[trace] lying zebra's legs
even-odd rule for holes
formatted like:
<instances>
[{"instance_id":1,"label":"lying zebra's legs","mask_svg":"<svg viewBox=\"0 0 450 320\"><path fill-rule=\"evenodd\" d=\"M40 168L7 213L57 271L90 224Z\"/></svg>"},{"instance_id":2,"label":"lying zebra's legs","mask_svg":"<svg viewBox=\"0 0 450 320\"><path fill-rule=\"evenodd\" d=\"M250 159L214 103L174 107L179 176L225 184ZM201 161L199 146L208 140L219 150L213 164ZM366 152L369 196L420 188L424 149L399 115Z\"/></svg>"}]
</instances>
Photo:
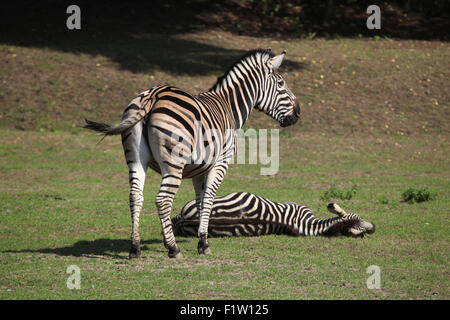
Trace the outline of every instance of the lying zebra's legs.
<instances>
[{"instance_id":1,"label":"lying zebra's legs","mask_svg":"<svg viewBox=\"0 0 450 320\"><path fill-rule=\"evenodd\" d=\"M198 246L198 250L199 254L211 254L210 246L207 239L208 232L208 228L210 215L216 192L222 181L225 176L228 167L228 163L221 163L216 164L214 168L207 174L204 184L203 191L203 195L201 203L200 219L199 224L198 235L199 239Z\"/></svg>"},{"instance_id":2,"label":"lying zebra's legs","mask_svg":"<svg viewBox=\"0 0 450 320\"><path fill-rule=\"evenodd\" d=\"M329 211L330 212L337 215L342 218L346 216L348 214L341 208L335 203L329 203L327 207L327 208Z\"/></svg>"},{"instance_id":3,"label":"lying zebra's legs","mask_svg":"<svg viewBox=\"0 0 450 320\"><path fill-rule=\"evenodd\" d=\"M169 250L168 254L170 258L181 258L182 255L176 243L172 227L172 224L170 216L172 209L173 200L177 192L182 179L182 172L177 172L173 170L162 170L162 180L159 191L156 197L156 204L161 223L165 247Z\"/></svg>"}]
</instances>

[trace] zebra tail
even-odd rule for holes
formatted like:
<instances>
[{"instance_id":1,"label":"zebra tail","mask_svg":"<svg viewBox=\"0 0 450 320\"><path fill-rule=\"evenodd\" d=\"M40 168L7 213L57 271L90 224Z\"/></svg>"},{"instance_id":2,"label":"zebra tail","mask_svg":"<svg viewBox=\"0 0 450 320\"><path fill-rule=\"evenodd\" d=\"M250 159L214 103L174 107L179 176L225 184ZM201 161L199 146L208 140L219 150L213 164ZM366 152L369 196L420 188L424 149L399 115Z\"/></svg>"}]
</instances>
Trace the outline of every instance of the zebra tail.
<instances>
[{"instance_id":1,"label":"zebra tail","mask_svg":"<svg viewBox=\"0 0 450 320\"><path fill-rule=\"evenodd\" d=\"M123 121L118 124L114 125L106 123L92 121L85 118L86 123L83 127L83 128L99 132L105 134L105 136L110 136L118 134L120 134L129 128L130 128L140 121L141 119L137 120L139 121L131 121L128 119L123 120Z\"/></svg>"},{"instance_id":2,"label":"zebra tail","mask_svg":"<svg viewBox=\"0 0 450 320\"><path fill-rule=\"evenodd\" d=\"M95 131L102 133L106 135L114 135L119 134L126 130L129 126L121 122L120 124L116 125L111 125L106 123L96 122L89 120L85 118L86 125L83 126L83 128Z\"/></svg>"},{"instance_id":3,"label":"zebra tail","mask_svg":"<svg viewBox=\"0 0 450 320\"><path fill-rule=\"evenodd\" d=\"M126 130L130 128L146 117L146 115L150 113L156 99L155 99L149 94L143 102L140 96L134 99L128 106L123 113L122 120L119 124L115 125L100 122L96 122L89 120L85 118L86 125L84 125L84 128L95 131L105 134L105 136L110 135L115 135L123 133Z\"/></svg>"}]
</instances>

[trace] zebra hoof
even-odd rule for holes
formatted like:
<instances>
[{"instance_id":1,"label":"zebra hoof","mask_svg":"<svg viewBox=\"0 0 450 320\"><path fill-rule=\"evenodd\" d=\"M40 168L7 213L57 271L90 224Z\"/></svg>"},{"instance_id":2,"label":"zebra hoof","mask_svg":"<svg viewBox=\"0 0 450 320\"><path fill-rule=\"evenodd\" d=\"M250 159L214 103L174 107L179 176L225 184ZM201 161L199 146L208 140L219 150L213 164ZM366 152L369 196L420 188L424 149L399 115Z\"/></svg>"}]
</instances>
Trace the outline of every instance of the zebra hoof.
<instances>
[{"instance_id":1,"label":"zebra hoof","mask_svg":"<svg viewBox=\"0 0 450 320\"><path fill-rule=\"evenodd\" d=\"M140 249L136 248L132 248L129 253L129 257L130 259L139 258L141 257L141 253Z\"/></svg>"},{"instance_id":2,"label":"zebra hoof","mask_svg":"<svg viewBox=\"0 0 450 320\"><path fill-rule=\"evenodd\" d=\"M212 254L209 243L208 243L206 239L200 239L200 241L198 243L198 253L201 254L205 254L209 255Z\"/></svg>"},{"instance_id":3,"label":"zebra hoof","mask_svg":"<svg viewBox=\"0 0 450 320\"><path fill-rule=\"evenodd\" d=\"M168 254L169 258L180 259L183 257L181 252L179 248L177 247L169 249L169 253Z\"/></svg>"},{"instance_id":4,"label":"zebra hoof","mask_svg":"<svg viewBox=\"0 0 450 320\"><path fill-rule=\"evenodd\" d=\"M212 254L212 252L209 246L208 246L205 248L199 249L199 254L203 254L210 255Z\"/></svg>"},{"instance_id":5,"label":"zebra hoof","mask_svg":"<svg viewBox=\"0 0 450 320\"><path fill-rule=\"evenodd\" d=\"M172 257L169 253L169 258L178 259L182 259L183 257L182 253L181 252L181 251L177 253L173 256Z\"/></svg>"}]
</instances>

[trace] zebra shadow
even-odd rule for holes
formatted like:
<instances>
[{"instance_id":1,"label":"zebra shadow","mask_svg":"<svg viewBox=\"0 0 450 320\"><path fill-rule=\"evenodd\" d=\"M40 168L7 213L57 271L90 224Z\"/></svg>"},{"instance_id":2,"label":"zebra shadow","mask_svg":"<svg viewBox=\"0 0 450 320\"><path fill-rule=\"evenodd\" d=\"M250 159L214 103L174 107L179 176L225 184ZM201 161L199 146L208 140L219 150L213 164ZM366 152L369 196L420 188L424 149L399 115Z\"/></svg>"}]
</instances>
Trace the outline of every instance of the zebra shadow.
<instances>
[{"instance_id":1,"label":"zebra shadow","mask_svg":"<svg viewBox=\"0 0 450 320\"><path fill-rule=\"evenodd\" d=\"M130 239L102 239L97 239L92 241L82 240L68 246L53 248L30 249L14 250L7 250L2 253L36 253L53 254L61 256L86 257L89 258L107 258L128 259L128 254L130 247ZM162 239L150 239L141 241L141 250L144 254L145 251L167 251L164 247ZM160 244L160 248L151 248L147 245L153 245L155 244ZM176 242L187 242L187 240L180 239Z\"/></svg>"}]
</instances>

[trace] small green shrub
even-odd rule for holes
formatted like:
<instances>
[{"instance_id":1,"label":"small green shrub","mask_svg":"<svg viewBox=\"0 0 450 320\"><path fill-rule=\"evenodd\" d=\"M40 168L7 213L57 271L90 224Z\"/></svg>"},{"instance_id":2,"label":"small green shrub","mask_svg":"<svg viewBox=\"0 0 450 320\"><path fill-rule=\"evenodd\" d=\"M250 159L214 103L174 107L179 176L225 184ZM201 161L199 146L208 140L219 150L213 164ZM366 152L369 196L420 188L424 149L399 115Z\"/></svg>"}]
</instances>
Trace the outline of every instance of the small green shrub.
<instances>
[{"instance_id":1,"label":"small green shrub","mask_svg":"<svg viewBox=\"0 0 450 320\"><path fill-rule=\"evenodd\" d=\"M378 201L380 202L378 203L385 205L389 203L389 201L387 197L385 196L381 196Z\"/></svg>"},{"instance_id":2,"label":"small green shrub","mask_svg":"<svg viewBox=\"0 0 450 320\"><path fill-rule=\"evenodd\" d=\"M356 192L357 187L358 186L354 185L349 189L347 190L343 190L336 188L333 184L328 190L324 192L325 193L321 196L321 200L328 200L333 199L348 200L352 199Z\"/></svg>"},{"instance_id":3,"label":"small green shrub","mask_svg":"<svg viewBox=\"0 0 450 320\"><path fill-rule=\"evenodd\" d=\"M417 203L429 201L435 199L436 195L428 190L427 188L415 189L417 188L410 188L403 192L402 195L402 201L404 202L413 203L417 202Z\"/></svg>"}]
</instances>

